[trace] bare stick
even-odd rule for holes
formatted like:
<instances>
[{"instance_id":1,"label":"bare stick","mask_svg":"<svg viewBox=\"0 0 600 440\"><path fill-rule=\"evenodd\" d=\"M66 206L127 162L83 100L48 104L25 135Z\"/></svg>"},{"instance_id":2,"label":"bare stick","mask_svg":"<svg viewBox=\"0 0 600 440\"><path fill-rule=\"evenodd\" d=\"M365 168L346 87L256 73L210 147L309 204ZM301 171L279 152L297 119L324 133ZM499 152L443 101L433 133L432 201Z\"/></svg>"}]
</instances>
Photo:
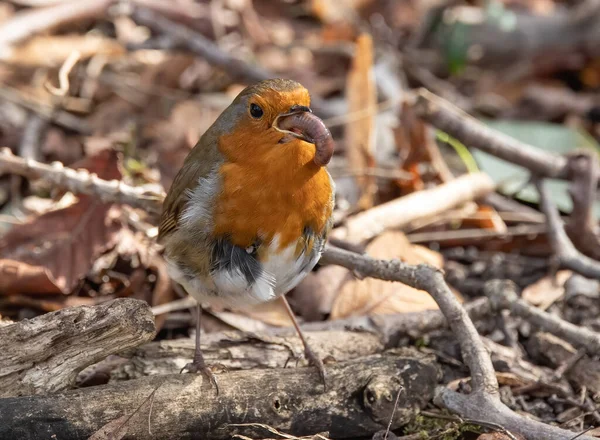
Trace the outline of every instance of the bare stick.
<instances>
[{"instance_id":1,"label":"bare stick","mask_svg":"<svg viewBox=\"0 0 600 440\"><path fill-rule=\"evenodd\" d=\"M600 259L600 238L597 234L597 222L594 215L593 208L597 193L597 184L600 173L597 153L593 151L582 151L576 154L568 155L573 176L569 190L573 203L573 208L565 229L576 248L592 258Z\"/></svg>"},{"instance_id":2,"label":"bare stick","mask_svg":"<svg viewBox=\"0 0 600 440\"><path fill-rule=\"evenodd\" d=\"M31 179L41 178L50 182L58 187L66 189L72 192L98 196L104 202L124 203L156 213L160 212L160 205L165 195L156 192L156 186L133 187L116 180L109 181L101 179L85 170L76 170L63 166L59 161L49 165L31 160L26 160L12 154L9 149L5 148L0 151L0 175L8 173L18 174Z\"/></svg>"},{"instance_id":3,"label":"bare stick","mask_svg":"<svg viewBox=\"0 0 600 440\"><path fill-rule=\"evenodd\" d=\"M30 320L25 320L0 328L0 397L39 394L60 391L74 384L78 373L86 367L103 359L107 356L139 345L152 339L155 334L154 320L147 302L133 299L118 299L96 306L85 306L70 308L43 315Z\"/></svg>"},{"instance_id":4,"label":"bare stick","mask_svg":"<svg viewBox=\"0 0 600 440\"><path fill-rule=\"evenodd\" d=\"M536 183L541 200L541 205L542 209L546 215L549 233L550 242L555 256L558 260L561 267L567 268L591 278L600 278L600 262L592 259L579 252L572 243L565 232L563 224L558 211L554 203L551 199L548 190L541 180Z\"/></svg>"},{"instance_id":5,"label":"bare stick","mask_svg":"<svg viewBox=\"0 0 600 440\"><path fill-rule=\"evenodd\" d=\"M442 131L459 140L467 146L474 147L507 161L523 166L537 175L555 178L561 178L565 179L569 177L568 161L565 157L549 153L496 131L486 126L447 101L422 88L418 93L414 106L415 112L423 119Z\"/></svg>"},{"instance_id":6,"label":"bare stick","mask_svg":"<svg viewBox=\"0 0 600 440\"><path fill-rule=\"evenodd\" d=\"M495 185L491 178L485 173L475 173L464 175L431 189L423 190L380 205L349 218L345 225L336 229L331 233L334 238L347 240L356 244L373 238L385 230L393 228L401 228L419 219L433 216L462 204L482 197L494 191Z\"/></svg>"},{"instance_id":7,"label":"bare stick","mask_svg":"<svg viewBox=\"0 0 600 440\"><path fill-rule=\"evenodd\" d=\"M339 249L327 247L322 258L329 264L336 264L352 270L360 276L400 282L420 290L426 290L437 302L449 323L450 328L457 337L461 346L461 351L466 362L470 368L475 390L483 390L496 396L498 392L498 385L493 367L488 354L469 316L445 283L442 272L431 266L427 265L412 266L397 260L378 260Z\"/></svg>"},{"instance_id":8,"label":"bare stick","mask_svg":"<svg viewBox=\"0 0 600 440\"><path fill-rule=\"evenodd\" d=\"M543 330L553 334L567 341L577 347L585 348L590 355L596 355L600 353L600 334L592 331L584 327L575 325L556 316L543 311L536 307L519 298L517 294L517 289L514 283L508 280L493 280L486 283L484 290L486 294L490 299L494 308L499 311L500 310L509 309L513 314L522 318L533 325Z\"/></svg>"},{"instance_id":9,"label":"bare stick","mask_svg":"<svg viewBox=\"0 0 600 440\"><path fill-rule=\"evenodd\" d=\"M472 393L468 395L457 393L446 388L440 388L435 400L439 404L465 418L476 420L485 420L502 426L509 431L520 433L530 440L569 440L574 436L572 432L538 422L521 416L513 412L500 401L496 376L489 356L470 318L445 283L442 273L433 267L426 265L411 266L396 260L378 260L339 249L327 247L323 257L328 263L340 265L356 272L360 276L365 276L392 281L397 281L430 293L440 307L460 345L463 357L471 372ZM591 436L580 436L586 440L592 440Z\"/></svg>"}]
</instances>

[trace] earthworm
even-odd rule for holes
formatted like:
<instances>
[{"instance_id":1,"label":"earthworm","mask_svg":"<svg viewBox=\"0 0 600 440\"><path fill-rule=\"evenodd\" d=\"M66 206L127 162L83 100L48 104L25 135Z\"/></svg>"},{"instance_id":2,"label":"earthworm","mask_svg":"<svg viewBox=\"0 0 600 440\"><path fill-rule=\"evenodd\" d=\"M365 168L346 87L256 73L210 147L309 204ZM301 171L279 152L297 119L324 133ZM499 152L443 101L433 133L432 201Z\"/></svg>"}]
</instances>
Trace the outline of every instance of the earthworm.
<instances>
[{"instance_id":1,"label":"earthworm","mask_svg":"<svg viewBox=\"0 0 600 440\"><path fill-rule=\"evenodd\" d=\"M316 147L314 162L320 166L324 166L328 164L332 157L334 150L334 142L331 134L329 130L321 119L312 113L308 112L300 112L287 115L280 120L278 125L280 129L288 131L299 130L304 138L309 142L314 143Z\"/></svg>"}]
</instances>

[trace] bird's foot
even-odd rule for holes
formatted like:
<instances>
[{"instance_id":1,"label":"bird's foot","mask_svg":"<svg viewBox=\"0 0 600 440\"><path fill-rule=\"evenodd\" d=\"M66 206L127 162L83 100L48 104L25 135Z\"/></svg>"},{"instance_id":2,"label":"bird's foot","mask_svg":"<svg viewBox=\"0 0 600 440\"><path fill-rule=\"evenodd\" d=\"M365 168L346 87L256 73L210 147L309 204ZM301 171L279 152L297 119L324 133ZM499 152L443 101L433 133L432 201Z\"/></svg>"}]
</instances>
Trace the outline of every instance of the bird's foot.
<instances>
[{"instance_id":1,"label":"bird's foot","mask_svg":"<svg viewBox=\"0 0 600 440\"><path fill-rule=\"evenodd\" d=\"M198 373L202 373L211 383L215 388L217 396L219 395L219 386L216 377L212 371L209 366L206 365L203 359L194 359L193 361L187 364L181 369L180 374L187 370L190 373L194 374Z\"/></svg>"},{"instance_id":2,"label":"bird's foot","mask_svg":"<svg viewBox=\"0 0 600 440\"><path fill-rule=\"evenodd\" d=\"M312 365L317 368L320 377L324 387L325 392L327 391L327 387L326 378L327 377L325 368L322 360L313 352L311 348L307 345L305 348L305 357L308 361L310 365Z\"/></svg>"}]
</instances>

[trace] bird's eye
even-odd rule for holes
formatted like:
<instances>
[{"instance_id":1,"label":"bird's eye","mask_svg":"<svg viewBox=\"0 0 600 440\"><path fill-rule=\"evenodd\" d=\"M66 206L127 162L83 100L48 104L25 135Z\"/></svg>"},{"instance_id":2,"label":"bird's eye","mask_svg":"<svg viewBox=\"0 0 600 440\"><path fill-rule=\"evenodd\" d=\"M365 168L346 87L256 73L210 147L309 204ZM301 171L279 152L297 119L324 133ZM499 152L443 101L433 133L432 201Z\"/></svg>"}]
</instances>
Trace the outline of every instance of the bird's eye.
<instances>
[{"instance_id":1,"label":"bird's eye","mask_svg":"<svg viewBox=\"0 0 600 440\"><path fill-rule=\"evenodd\" d=\"M250 106L250 113L253 118L258 119L262 117L264 112L263 113L263 109L258 105L253 103Z\"/></svg>"}]
</instances>

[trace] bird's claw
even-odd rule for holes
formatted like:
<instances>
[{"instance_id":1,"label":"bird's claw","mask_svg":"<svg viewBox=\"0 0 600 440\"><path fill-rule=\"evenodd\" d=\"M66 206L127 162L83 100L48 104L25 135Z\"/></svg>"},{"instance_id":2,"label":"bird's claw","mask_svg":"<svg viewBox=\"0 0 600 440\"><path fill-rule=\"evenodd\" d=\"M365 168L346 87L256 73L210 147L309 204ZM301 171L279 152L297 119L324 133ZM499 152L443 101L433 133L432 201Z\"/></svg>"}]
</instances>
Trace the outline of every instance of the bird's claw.
<instances>
[{"instance_id":1,"label":"bird's claw","mask_svg":"<svg viewBox=\"0 0 600 440\"><path fill-rule=\"evenodd\" d=\"M203 362L198 362L194 361L187 364L180 370L180 374L187 370L190 373L194 374L198 373L202 373L206 378L208 378L211 383L215 388L217 397L219 394L219 386L216 377L209 367Z\"/></svg>"},{"instance_id":2,"label":"bird's claw","mask_svg":"<svg viewBox=\"0 0 600 440\"><path fill-rule=\"evenodd\" d=\"M324 387L324 390L326 393L327 389L326 377L327 377L325 368L323 363L321 359L316 355L314 353L310 348L311 347L305 346L305 356L308 361L310 365L312 365L317 368L320 377Z\"/></svg>"}]
</instances>

